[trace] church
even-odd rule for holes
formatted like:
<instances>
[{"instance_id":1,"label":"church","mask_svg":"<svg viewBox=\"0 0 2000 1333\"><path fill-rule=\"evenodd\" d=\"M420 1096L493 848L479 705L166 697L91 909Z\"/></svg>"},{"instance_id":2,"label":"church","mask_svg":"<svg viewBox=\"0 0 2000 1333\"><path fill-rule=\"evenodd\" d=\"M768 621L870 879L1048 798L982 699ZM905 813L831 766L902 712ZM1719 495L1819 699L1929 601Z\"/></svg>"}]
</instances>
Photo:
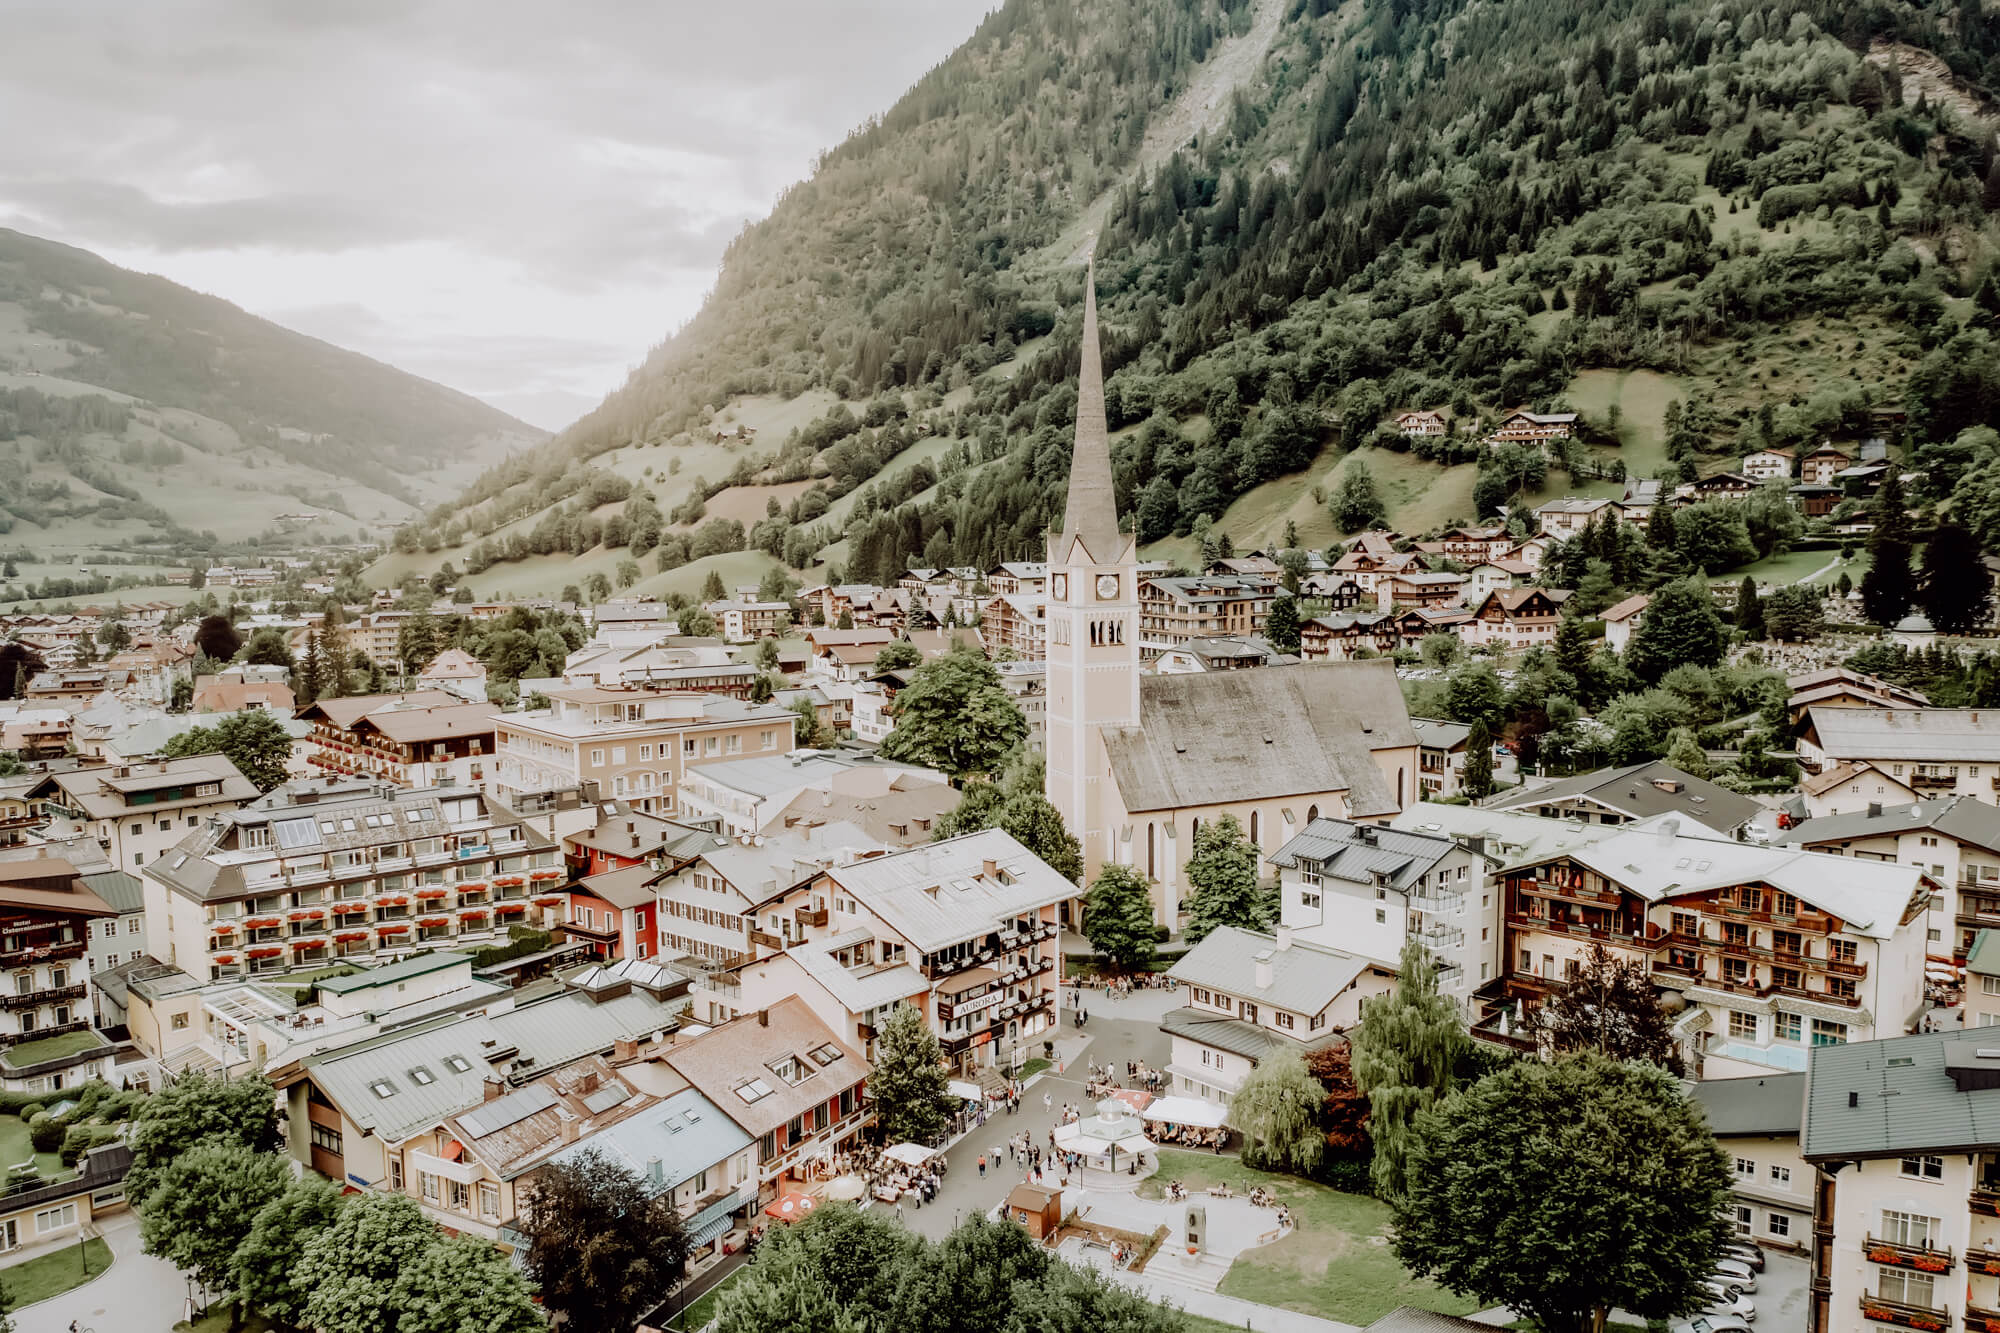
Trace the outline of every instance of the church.
<instances>
[{"instance_id":1,"label":"church","mask_svg":"<svg viewBox=\"0 0 2000 1333\"><path fill-rule=\"evenodd\" d=\"M1137 540L1119 526L1105 410L1093 266L1087 275L1074 448L1062 526L1047 550L1046 795L1081 842L1087 884L1107 862L1138 869L1152 888L1157 923L1177 929L1190 891L1184 875L1195 832L1203 822L1232 814L1266 858L1317 817L1385 820L1419 798L1417 740L1390 660L1323 662L1214 673L1155 675L1141 672Z\"/></svg>"}]
</instances>

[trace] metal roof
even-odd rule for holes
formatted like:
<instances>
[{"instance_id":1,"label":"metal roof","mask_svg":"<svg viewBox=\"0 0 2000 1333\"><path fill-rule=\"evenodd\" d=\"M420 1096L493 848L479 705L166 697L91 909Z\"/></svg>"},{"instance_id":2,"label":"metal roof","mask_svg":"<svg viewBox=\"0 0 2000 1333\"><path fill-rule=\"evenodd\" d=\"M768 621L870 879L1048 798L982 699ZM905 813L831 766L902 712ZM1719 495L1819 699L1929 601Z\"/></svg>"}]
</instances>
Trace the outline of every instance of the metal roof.
<instances>
[{"instance_id":1,"label":"metal roof","mask_svg":"<svg viewBox=\"0 0 2000 1333\"><path fill-rule=\"evenodd\" d=\"M1802 1153L1810 1161L1902 1156L1915 1153L1979 1152L2000 1149L2000 1031L1972 1029L1812 1048L1807 1078ZM1954 1063L1991 1079L1996 1085L1962 1092L1949 1071Z\"/></svg>"},{"instance_id":2,"label":"metal roof","mask_svg":"<svg viewBox=\"0 0 2000 1333\"><path fill-rule=\"evenodd\" d=\"M1074 896L1076 887L1003 830L989 829L827 869L825 875L876 913L918 950L931 951L987 934L997 925ZM983 868L990 860L999 872L989 877Z\"/></svg>"},{"instance_id":3,"label":"metal roof","mask_svg":"<svg viewBox=\"0 0 2000 1333\"><path fill-rule=\"evenodd\" d=\"M324 978L315 984L322 991L339 994L397 983L470 962L472 956L466 953L440 952L409 957L377 967L367 968L356 973Z\"/></svg>"},{"instance_id":4,"label":"metal roof","mask_svg":"<svg viewBox=\"0 0 2000 1333\"><path fill-rule=\"evenodd\" d=\"M1985 928L1978 931L1968 952L1965 967L1968 973L1981 976L1991 976L2000 975L2000 931Z\"/></svg>"},{"instance_id":5,"label":"metal roof","mask_svg":"<svg viewBox=\"0 0 2000 1333\"><path fill-rule=\"evenodd\" d=\"M556 1105L558 1100L554 1090L545 1084L536 1083L517 1092L494 1099L458 1116L459 1124L476 1137L483 1137L518 1123L532 1115Z\"/></svg>"},{"instance_id":6,"label":"metal roof","mask_svg":"<svg viewBox=\"0 0 2000 1333\"><path fill-rule=\"evenodd\" d=\"M1375 963L1368 959L1297 940L1282 949L1276 936L1224 925L1208 935L1169 970L1169 975L1181 983L1210 988L1253 1000L1269 1007L1310 1016L1320 1012ZM1267 987L1256 986L1256 963L1266 956L1271 965L1272 983Z\"/></svg>"},{"instance_id":7,"label":"metal roof","mask_svg":"<svg viewBox=\"0 0 2000 1333\"><path fill-rule=\"evenodd\" d=\"M1990 762L2000 750L2000 709L1937 709L1899 710L1814 707L1807 711L1807 726L1825 752L1835 759Z\"/></svg>"},{"instance_id":8,"label":"metal roof","mask_svg":"<svg viewBox=\"0 0 2000 1333\"><path fill-rule=\"evenodd\" d=\"M1805 1072L1764 1076L1702 1080L1693 1086L1690 1096L1706 1113L1711 1130L1718 1136L1781 1135L1798 1134L1802 1122L1806 1077Z\"/></svg>"},{"instance_id":9,"label":"metal roof","mask_svg":"<svg viewBox=\"0 0 2000 1333\"><path fill-rule=\"evenodd\" d=\"M1320 874L1359 884L1373 884L1378 873L1387 879L1386 887L1405 893L1457 846L1450 838L1325 818L1315 819L1269 858L1271 864L1286 868L1316 865Z\"/></svg>"},{"instance_id":10,"label":"metal roof","mask_svg":"<svg viewBox=\"0 0 2000 1333\"><path fill-rule=\"evenodd\" d=\"M1894 835L1921 830L1938 832L1959 842L2000 853L2000 808L1967 796L1953 795L1891 807L1813 818L1780 832L1776 841L1813 847L1831 842Z\"/></svg>"},{"instance_id":11,"label":"metal roof","mask_svg":"<svg viewBox=\"0 0 2000 1333\"><path fill-rule=\"evenodd\" d=\"M698 1090L684 1089L658 1105L608 1127L564 1149L551 1160L558 1162L572 1161L593 1150L633 1172L655 1192L672 1189L754 1143L754 1139ZM651 1176L649 1165L657 1158L663 1175L657 1181Z\"/></svg>"},{"instance_id":12,"label":"metal roof","mask_svg":"<svg viewBox=\"0 0 2000 1333\"><path fill-rule=\"evenodd\" d=\"M1492 803L1492 809L1519 809L1555 805L1568 800L1588 800L1634 819L1669 813L1689 815L1726 834L1755 817L1762 808L1757 802L1703 780L1658 760L1623 768L1593 772L1537 787L1524 786L1510 791ZM1658 785L1663 782L1679 786L1675 791Z\"/></svg>"},{"instance_id":13,"label":"metal roof","mask_svg":"<svg viewBox=\"0 0 2000 1333\"><path fill-rule=\"evenodd\" d=\"M1223 1014L1207 1012L1185 1006L1167 1011L1159 1026L1171 1036L1178 1036L1253 1060L1262 1059L1273 1051L1305 1052L1342 1040L1341 1034L1330 1030L1314 1035L1311 1040L1301 1041L1250 1022Z\"/></svg>"}]
</instances>

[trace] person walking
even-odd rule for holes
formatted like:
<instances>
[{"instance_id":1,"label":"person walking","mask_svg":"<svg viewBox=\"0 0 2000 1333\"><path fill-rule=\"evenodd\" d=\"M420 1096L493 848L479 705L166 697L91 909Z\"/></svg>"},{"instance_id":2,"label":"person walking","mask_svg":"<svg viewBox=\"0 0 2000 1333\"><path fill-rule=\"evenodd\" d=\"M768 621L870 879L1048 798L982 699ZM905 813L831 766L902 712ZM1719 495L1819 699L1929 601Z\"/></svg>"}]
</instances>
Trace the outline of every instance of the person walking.
<instances>
[{"instance_id":1,"label":"person walking","mask_svg":"<svg viewBox=\"0 0 2000 1333\"><path fill-rule=\"evenodd\" d=\"M984 1178L986 1171L986 1156L982 1152L978 1159L978 1170L980 1178Z\"/></svg>"},{"instance_id":2,"label":"person walking","mask_svg":"<svg viewBox=\"0 0 2000 1333\"><path fill-rule=\"evenodd\" d=\"M1046 1091L1043 1098L1045 1113L1051 1111L1053 1106L1052 1095Z\"/></svg>"}]
</instances>

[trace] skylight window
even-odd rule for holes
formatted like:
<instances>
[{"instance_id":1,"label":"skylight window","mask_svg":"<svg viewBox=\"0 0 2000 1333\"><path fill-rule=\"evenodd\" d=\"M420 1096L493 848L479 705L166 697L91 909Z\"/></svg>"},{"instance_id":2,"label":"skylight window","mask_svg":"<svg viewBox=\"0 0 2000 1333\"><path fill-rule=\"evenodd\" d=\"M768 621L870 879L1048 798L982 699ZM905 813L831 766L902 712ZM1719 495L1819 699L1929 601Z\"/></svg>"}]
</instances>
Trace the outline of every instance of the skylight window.
<instances>
[{"instance_id":1,"label":"skylight window","mask_svg":"<svg viewBox=\"0 0 2000 1333\"><path fill-rule=\"evenodd\" d=\"M472 1067L469 1061L459 1055L453 1054L445 1056L442 1063L450 1070L457 1073L468 1073Z\"/></svg>"},{"instance_id":2,"label":"skylight window","mask_svg":"<svg viewBox=\"0 0 2000 1333\"><path fill-rule=\"evenodd\" d=\"M407 1072L414 1083L420 1086L426 1086L436 1081L436 1076L429 1069L422 1067L414 1067Z\"/></svg>"},{"instance_id":3,"label":"skylight window","mask_svg":"<svg viewBox=\"0 0 2000 1333\"><path fill-rule=\"evenodd\" d=\"M691 1123L698 1122L701 1118L699 1111L692 1108L683 1110L682 1116L685 1120Z\"/></svg>"},{"instance_id":4,"label":"skylight window","mask_svg":"<svg viewBox=\"0 0 2000 1333\"><path fill-rule=\"evenodd\" d=\"M311 844L319 841L317 825L311 817L273 821L272 827L273 835L280 848L294 848Z\"/></svg>"},{"instance_id":5,"label":"skylight window","mask_svg":"<svg viewBox=\"0 0 2000 1333\"><path fill-rule=\"evenodd\" d=\"M368 1085L371 1092L379 1099L387 1099L396 1095L396 1089L387 1079L373 1081Z\"/></svg>"},{"instance_id":6,"label":"skylight window","mask_svg":"<svg viewBox=\"0 0 2000 1333\"><path fill-rule=\"evenodd\" d=\"M773 1090L771 1086L759 1077L751 1080L733 1090L737 1096L747 1104L751 1104L771 1094Z\"/></svg>"},{"instance_id":7,"label":"skylight window","mask_svg":"<svg viewBox=\"0 0 2000 1333\"><path fill-rule=\"evenodd\" d=\"M811 1059L821 1067L825 1067L842 1058L842 1052L835 1044L828 1042L814 1048L808 1053Z\"/></svg>"}]
</instances>

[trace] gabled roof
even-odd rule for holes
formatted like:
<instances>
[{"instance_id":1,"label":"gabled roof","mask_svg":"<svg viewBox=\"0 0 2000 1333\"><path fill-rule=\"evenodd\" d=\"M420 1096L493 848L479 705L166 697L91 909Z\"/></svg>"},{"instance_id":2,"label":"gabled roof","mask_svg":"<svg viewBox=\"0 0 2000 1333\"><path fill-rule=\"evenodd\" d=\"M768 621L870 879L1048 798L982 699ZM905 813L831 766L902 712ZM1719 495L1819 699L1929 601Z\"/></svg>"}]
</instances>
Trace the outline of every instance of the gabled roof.
<instances>
[{"instance_id":1,"label":"gabled roof","mask_svg":"<svg viewBox=\"0 0 2000 1333\"><path fill-rule=\"evenodd\" d=\"M1669 813L1688 815L1726 834L1754 818L1762 807L1756 801L1729 791L1657 760L1624 768L1595 771L1532 788L1525 786L1509 791L1491 803L1495 809L1526 809L1557 805L1570 800L1587 800L1634 819Z\"/></svg>"},{"instance_id":2,"label":"gabled roof","mask_svg":"<svg viewBox=\"0 0 2000 1333\"><path fill-rule=\"evenodd\" d=\"M1184 1037L1192 1041L1253 1060L1260 1060L1276 1051L1305 1052L1345 1040L1340 1032L1328 1028L1317 1034L1308 1033L1308 1040L1298 1040L1272 1029L1225 1014L1194 1009L1190 1005L1167 1010L1160 1023L1160 1028L1170 1036Z\"/></svg>"},{"instance_id":3,"label":"gabled roof","mask_svg":"<svg viewBox=\"0 0 2000 1333\"><path fill-rule=\"evenodd\" d=\"M690 1039L677 1042L662 1055L663 1060L752 1137L759 1137L786 1124L790 1119L864 1081L870 1069L868 1063L821 1022L802 999L792 995L755 1014L747 1014ZM774 1069L789 1059L807 1076L793 1084Z\"/></svg>"},{"instance_id":4,"label":"gabled roof","mask_svg":"<svg viewBox=\"0 0 2000 1333\"><path fill-rule=\"evenodd\" d=\"M1377 765L1373 752L1417 744L1392 662L1386 658L1351 662L1306 663L1244 671L1145 676L1140 679L1140 721L1137 727L1105 727L1101 733L1126 810L1134 813L1328 792L1345 792L1350 814L1362 816L1394 812L1398 796Z\"/></svg>"},{"instance_id":5,"label":"gabled roof","mask_svg":"<svg viewBox=\"0 0 2000 1333\"><path fill-rule=\"evenodd\" d=\"M1606 622L1621 622L1642 612L1650 603L1650 597L1645 594L1636 594L1618 602L1601 612L1599 618Z\"/></svg>"},{"instance_id":6,"label":"gabled roof","mask_svg":"<svg viewBox=\"0 0 2000 1333\"><path fill-rule=\"evenodd\" d=\"M1808 1070L1801 1149L1808 1161L1834 1161L1911 1155L1993 1151L2000 1143L2000 1058L1991 1057L1995 1034L1988 1028L1974 1028L1872 1041L1813 1047ZM1963 1091L1952 1071L1958 1070L1967 1085Z\"/></svg>"},{"instance_id":7,"label":"gabled roof","mask_svg":"<svg viewBox=\"0 0 2000 1333\"><path fill-rule=\"evenodd\" d=\"M2000 808L1968 796L1952 795L1903 805L1814 818L1780 832L1776 841L1810 847L1829 843L1927 830L1987 851L2000 853Z\"/></svg>"},{"instance_id":8,"label":"gabled roof","mask_svg":"<svg viewBox=\"0 0 2000 1333\"><path fill-rule=\"evenodd\" d=\"M824 874L908 940L914 950L932 951L987 933L994 927L1075 895L1076 887L1002 829L989 829L828 868ZM986 873L990 862L996 873Z\"/></svg>"},{"instance_id":9,"label":"gabled roof","mask_svg":"<svg viewBox=\"0 0 2000 1333\"><path fill-rule=\"evenodd\" d=\"M575 891L589 894L620 909L638 908L652 903L656 896L651 886L658 876L650 865L641 864L603 872L582 878L573 887Z\"/></svg>"},{"instance_id":10,"label":"gabled roof","mask_svg":"<svg viewBox=\"0 0 2000 1333\"><path fill-rule=\"evenodd\" d=\"M457 702L451 705L416 708L400 708L367 714L353 725L355 730L366 729L375 731L392 741L409 744L468 736L489 735L495 731L495 720L501 710L496 704Z\"/></svg>"},{"instance_id":11,"label":"gabled roof","mask_svg":"<svg viewBox=\"0 0 2000 1333\"><path fill-rule=\"evenodd\" d=\"M698 1090L689 1088L567 1147L550 1159L555 1162L573 1161L594 1149L631 1172L656 1193L671 1190L753 1144L751 1136ZM655 1162L661 1173L656 1180L651 1172Z\"/></svg>"},{"instance_id":12,"label":"gabled roof","mask_svg":"<svg viewBox=\"0 0 2000 1333\"><path fill-rule=\"evenodd\" d=\"M1781 1136L1798 1134L1802 1123L1807 1076L1806 1072L1762 1076L1700 1080L1692 1089L1693 1100L1703 1109L1716 1136Z\"/></svg>"},{"instance_id":13,"label":"gabled roof","mask_svg":"<svg viewBox=\"0 0 2000 1333\"><path fill-rule=\"evenodd\" d=\"M321 699L301 710L297 716L304 720L324 720L337 730L350 730L358 719L380 710L396 706L417 708L461 705L463 700L444 691L425 689L399 695L390 694Z\"/></svg>"},{"instance_id":14,"label":"gabled roof","mask_svg":"<svg viewBox=\"0 0 2000 1333\"><path fill-rule=\"evenodd\" d=\"M1861 778L1872 772L1883 784L1893 784L1897 792L1914 795L1904 782L1883 772L1879 766L1873 764L1843 762L1831 766L1819 773L1803 776L1799 785L1807 795L1818 796L1841 785Z\"/></svg>"},{"instance_id":15,"label":"gabled roof","mask_svg":"<svg viewBox=\"0 0 2000 1333\"><path fill-rule=\"evenodd\" d=\"M1321 1012L1371 967L1379 966L1373 960L1294 939L1282 948L1278 936L1225 925L1208 934L1168 971L1181 984L1203 987L1254 1000L1271 1008L1309 1016ZM1261 958L1271 965L1271 984L1263 988L1256 985L1256 965Z\"/></svg>"},{"instance_id":16,"label":"gabled roof","mask_svg":"<svg viewBox=\"0 0 2000 1333\"><path fill-rule=\"evenodd\" d=\"M1396 892L1407 892L1457 845L1449 838L1320 817L1312 821L1269 858L1270 863L1281 868L1311 867L1324 876L1364 885L1377 883Z\"/></svg>"},{"instance_id":17,"label":"gabled roof","mask_svg":"<svg viewBox=\"0 0 2000 1333\"><path fill-rule=\"evenodd\" d=\"M1969 974L1984 976L2000 976L2000 932L1990 928L1984 928L1978 931L1968 952L1965 968Z\"/></svg>"},{"instance_id":18,"label":"gabled roof","mask_svg":"<svg viewBox=\"0 0 2000 1333\"><path fill-rule=\"evenodd\" d=\"M1807 711L1807 727L1823 750L1834 759L1969 762L1990 761L2000 749L2000 709L1939 709L1897 710L1814 706Z\"/></svg>"}]
</instances>

